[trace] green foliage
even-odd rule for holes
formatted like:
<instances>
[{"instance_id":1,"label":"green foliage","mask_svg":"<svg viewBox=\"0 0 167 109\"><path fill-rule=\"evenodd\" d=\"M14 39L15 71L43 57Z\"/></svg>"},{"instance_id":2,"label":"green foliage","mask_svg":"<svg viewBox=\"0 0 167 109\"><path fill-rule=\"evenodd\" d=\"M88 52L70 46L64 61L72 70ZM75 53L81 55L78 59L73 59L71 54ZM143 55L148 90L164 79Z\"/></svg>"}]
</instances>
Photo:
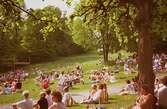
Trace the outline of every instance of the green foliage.
<instances>
[{"instance_id":1,"label":"green foliage","mask_svg":"<svg viewBox=\"0 0 167 109\"><path fill-rule=\"evenodd\" d=\"M106 44L110 45L110 52L114 52L120 50L120 48L124 48L125 50L134 51L136 50L137 42L137 37L138 35L134 27L134 22L136 15L136 13L137 9L132 5L123 6L119 6L119 5L118 1L105 0L100 2L101 1L95 0L81 0L79 5L77 6L76 11L74 14L74 16L81 16L85 22L91 25L94 29L94 31L96 31L100 33L101 35L99 39L99 46L103 46L101 45Z\"/></svg>"},{"instance_id":2,"label":"green foliage","mask_svg":"<svg viewBox=\"0 0 167 109\"><path fill-rule=\"evenodd\" d=\"M77 16L81 16L85 22L91 23L97 28L99 28L103 24L107 25L104 22L108 16L108 22L107 22L110 28L114 28L114 30L110 29L109 29L114 35L115 33L115 37L111 36L109 37L113 37L110 39L114 39L119 41L114 41L109 44L113 45L117 45L117 46L113 48L123 48L126 50L132 51L136 51L137 49L138 35L137 27L140 25L139 20L139 16L137 16L139 10L137 8L133 2L131 3L127 3L127 1L111 0L101 0L103 1L95 0L81 0L79 4L76 8L76 11L72 17ZM152 11L153 13L153 19L152 30L154 34L153 35L153 43L157 43L162 42L167 39L166 38L167 30L166 25L167 25L166 21L167 19L166 15L167 11L166 12L167 8L166 6L167 2L166 0L154 0L154 7ZM157 37L162 37L160 38L155 38ZM156 48L156 46L153 47ZM157 44L152 44L155 45Z\"/></svg>"},{"instance_id":3,"label":"green foliage","mask_svg":"<svg viewBox=\"0 0 167 109\"><path fill-rule=\"evenodd\" d=\"M86 49L84 50L89 50L94 49L97 44L97 40L94 36L93 38L94 34L94 32L91 27L85 24L81 18L75 18L74 20L69 23L70 27L70 32L71 30L72 37L75 43L79 44L80 45L84 48Z\"/></svg>"},{"instance_id":4,"label":"green foliage","mask_svg":"<svg viewBox=\"0 0 167 109\"><path fill-rule=\"evenodd\" d=\"M56 56L65 56L73 54L80 53L83 51L81 47L73 42L72 38L69 33L69 29L66 23L66 17L62 15L60 9L53 7L47 7L43 9L33 10L28 11L29 14L23 16L25 17L21 18L21 12L19 15L13 14L6 14L2 11L0 11L3 17L0 18L0 22L1 20L6 24L4 25L0 25L0 54L1 58L0 59L6 57L5 59L7 59L12 56L21 57L25 57L23 56L30 57L34 58L31 60L35 60L36 58L41 61L47 59L52 58ZM21 10L15 7L17 9L13 11L19 10L17 11L20 12ZM5 10L4 6L2 9Z\"/></svg>"},{"instance_id":5,"label":"green foliage","mask_svg":"<svg viewBox=\"0 0 167 109\"><path fill-rule=\"evenodd\" d=\"M167 1L165 0L154 0L153 18L152 27L153 35L152 40L153 38L153 48L155 52L165 52L167 49L166 50L167 46L167 27L166 29L167 23L167 16L166 18L167 12Z\"/></svg>"},{"instance_id":6,"label":"green foliage","mask_svg":"<svg viewBox=\"0 0 167 109\"><path fill-rule=\"evenodd\" d=\"M27 50L30 55L35 56L45 57L64 56L75 53L77 53L81 52L81 50L76 44L72 42L72 39L68 32L68 28L65 21L67 19L61 15L61 11L57 8L51 7L47 7L41 10L36 10L32 11L33 14L38 16L39 19L41 19L41 21L38 21L34 20L32 16L28 16L28 17L25 22L26 23L24 29L25 27L24 34L25 32L22 42L22 46Z\"/></svg>"}]
</instances>

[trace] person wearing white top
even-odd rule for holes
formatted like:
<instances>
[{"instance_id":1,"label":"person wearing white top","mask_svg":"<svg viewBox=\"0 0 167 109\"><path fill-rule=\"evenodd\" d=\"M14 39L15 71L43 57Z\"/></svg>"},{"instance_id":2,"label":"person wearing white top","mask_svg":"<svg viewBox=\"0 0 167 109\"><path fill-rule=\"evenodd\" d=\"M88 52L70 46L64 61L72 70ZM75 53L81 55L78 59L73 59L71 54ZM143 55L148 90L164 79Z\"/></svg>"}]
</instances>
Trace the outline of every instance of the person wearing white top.
<instances>
[{"instance_id":1,"label":"person wearing white top","mask_svg":"<svg viewBox=\"0 0 167 109\"><path fill-rule=\"evenodd\" d=\"M99 88L98 90L92 98L93 102L94 102L98 103L100 99L101 94L103 89L103 85L101 84L100 83Z\"/></svg>"},{"instance_id":2,"label":"person wearing white top","mask_svg":"<svg viewBox=\"0 0 167 109\"><path fill-rule=\"evenodd\" d=\"M47 91L46 89L46 94L45 98L46 98L48 103L48 107L50 107L53 103L52 97L51 94L51 90L49 88Z\"/></svg>"}]
</instances>

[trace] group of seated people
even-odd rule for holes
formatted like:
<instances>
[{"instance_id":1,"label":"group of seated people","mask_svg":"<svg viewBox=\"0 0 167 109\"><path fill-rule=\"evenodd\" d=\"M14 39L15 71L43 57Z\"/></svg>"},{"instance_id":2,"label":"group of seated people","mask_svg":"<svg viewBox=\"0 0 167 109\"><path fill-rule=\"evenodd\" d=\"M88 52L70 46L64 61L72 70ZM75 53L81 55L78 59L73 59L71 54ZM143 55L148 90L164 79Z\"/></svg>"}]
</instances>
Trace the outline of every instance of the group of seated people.
<instances>
[{"instance_id":1,"label":"group of seated people","mask_svg":"<svg viewBox=\"0 0 167 109\"><path fill-rule=\"evenodd\" d=\"M80 73L73 71L70 73L66 73L66 74L63 72L59 75L58 80L60 82L57 82L61 85L73 87L72 86L78 83L83 83L84 85L84 82Z\"/></svg>"},{"instance_id":2,"label":"group of seated people","mask_svg":"<svg viewBox=\"0 0 167 109\"><path fill-rule=\"evenodd\" d=\"M28 73L26 73L22 70L18 69L14 72L12 72L12 71L8 73L2 74L0 76L0 94L8 94L16 92L16 91L21 89L22 85L22 81L25 80L26 77L28 77Z\"/></svg>"},{"instance_id":3,"label":"group of seated people","mask_svg":"<svg viewBox=\"0 0 167 109\"><path fill-rule=\"evenodd\" d=\"M94 103L101 103L99 104L103 103L107 103L108 101L109 96L108 93L107 86L104 82L104 84L100 83L101 84L96 85L98 84L92 84L91 88L89 92L89 96L83 99L84 100L80 103L91 103L89 104Z\"/></svg>"},{"instance_id":4,"label":"group of seated people","mask_svg":"<svg viewBox=\"0 0 167 109\"><path fill-rule=\"evenodd\" d=\"M154 54L153 57L153 70L156 71L167 71L167 55L165 54L159 54L161 55L157 54Z\"/></svg>"},{"instance_id":5,"label":"group of seated people","mask_svg":"<svg viewBox=\"0 0 167 109\"><path fill-rule=\"evenodd\" d=\"M43 89L45 89L49 88L51 82L54 80L51 75L43 74L43 73L39 75L35 78L35 84L39 86Z\"/></svg>"},{"instance_id":6,"label":"group of seated people","mask_svg":"<svg viewBox=\"0 0 167 109\"><path fill-rule=\"evenodd\" d=\"M95 70L91 71L91 73L89 77L89 78L91 81L91 83L98 83L103 82L103 81L112 83L116 82L116 79L114 73L110 73L108 69L106 68L104 68L100 70Z\"/></svg>"},{"instance_id":7,"label":"group of seated people","mask_svg":"<svg viewBox=\"0 0 167 109\"><path fill-rule=\"evenodd\" d=\"M127 59L123 60L118 56L118 57L115 61L115 67L118 71L120 67L123 63L124 67L124 72L127 74L131 74L129 73L136 72L138 69L138 57L135 53L133 56L129 56ZM155 72L160 71L167 71L167 54L163 54L163 53L161 54L153 54L153 59L152 57L153 61L153 69Z\"/></svg>"},{"instance_id":8,"label":"group of seated people","mask_svg":"<svg viewBox=\"0 0 167 109\"><path fill-rule=\"evenodd\" d=\"M82 80L83 74L83 72L81 67L79 66L77 66L76 69L70 72L66 72L62 71L62 72L55 70L54 70L50 73L49 74L45 74L40 70L39 69L36 71L38 75L35 79L35 83L40 86L44 89L50 88L49 87L49 85L55 81L53 80L56 80L57 78L58 82L58 87L61 87L61 91L64 87L71 87L77 83L84 83L83 78Z\"/></svg>"},{"instance_id":9,"label":"group of seated people","mask_svg":"<svg viewBox=\"0 0 167 109\"><path fill-rule=\"evenodd\" d=\"M73 99L71 95L68 91L69 91L69 87L65 87L63 90L63 92L61 92L57 90L52 91L49 89L48 89L44 91L39 94L39 99L34 101L33 100L29 98L29 91L24 91L23 94L24 100L18 102L13 104L13 109L35 109L33 108L38 109L65 109L65 107L69 107L73 105L75 103L76 103Z\"/></svg>"},{"instance_id":10,"label":"group of seated people","mask_svg":"<svg viewBox=\"0 0 167 109\"><path fill-rule=\"evenodd\" d=\"M124 67L124 72L127 74L129 74L133 72L136 72L138 68L137 60L137 56L135 53L133 56L129 56L129 57L123 60L122 60L120 56L117 57L115 61L115 69L118 73L120 70L120 66L123 65Z\"/></svg>"}]
</instances>

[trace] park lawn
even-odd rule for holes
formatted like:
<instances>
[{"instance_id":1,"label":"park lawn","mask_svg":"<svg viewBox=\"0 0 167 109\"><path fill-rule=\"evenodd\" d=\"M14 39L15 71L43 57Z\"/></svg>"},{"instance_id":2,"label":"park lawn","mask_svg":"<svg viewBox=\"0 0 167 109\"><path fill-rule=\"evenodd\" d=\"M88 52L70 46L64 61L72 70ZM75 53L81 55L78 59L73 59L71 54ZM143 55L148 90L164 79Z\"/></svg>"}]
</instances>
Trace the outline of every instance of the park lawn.
<instances>
[{"instance_id":1,"label":"park lawn","mask_svg":"<svg viewBox=\"0 0 167 109\"><path fill-rule=\"evenodd\" d=\"M35 83L34 79L35 75L33 69L37 67L38 68L39 68L46 73L48 73L54 69L62 70L67 71L69 70L70 71L75 68L76 65L81 64L83 68L84 74L84 81L86 82L84 85L80 84L77 85L72 88L71 89L70 91L75 93L76 92L80 92L85 90L85 91L90 89L91 83L89 83L89 79L88 79L90 71L94 69L100 69L104 67L105 67L105 65L101 63L102 57L103 56L96 53L86 53L88 54L84 54L75 56L56 58L58 59L51 61L53 62L46 62L37 64L33 64L25 67L23 68L27 71L30 72L31 76L25 81L23 83L23 89L21 90L29 90L31 94L31 98L36 99L38 98L40 90L41 91L42 91L39 86L36 86ZM0 95L0 104L8 104L16 102L22 99L21 93L18 92L13 94L7 95ZM112 86L118 86L124 83L126 79L130 79L135 76L135 74L129 75L127 75L122 72L115 75L118 81L115 83L109 85ZM55 83L50 86L52 88L50 89L55 89L57 84L57 81L55 81ZM114 58L118 55L114 54L112 58L112 54L109 58L116 59ZM114 66L109 66L107 67L111 68Z\"/></svg>"},{"instance_id":2,"label":"park lawn","mask_svg":"<svg viewBox=\"0 0 167 109\"><path fill-rule=\"evenodd\" d=\"M40 91L42 91L42 90L39 86L35 85L34 80L34 78L28 78L27 80L23 82L23 89L21 90L29 90L31 95L30 97L34 99L37 99L39 95ZM9 95L0 95L0 104L7 104L14 103L22 99L21 92L16 92L18 93L14 93ZM118 73L116 77L118 78L117 82L111 84L110 83L108 87L111 87L123 85L126 82L123 82L127 79L131 79L131 78L135 76L133 75L128 75L121 73L120 74ZM88 84L78 84L74 86L74 87L70 89L70 92L75 93L84 91L88 91L90 89L91 85L91 83L86 83ZM49 87L53 90L56 88L57 82L56 82ZM123 75L125 76L122 76Z\"/></svg>"}]
</instances>

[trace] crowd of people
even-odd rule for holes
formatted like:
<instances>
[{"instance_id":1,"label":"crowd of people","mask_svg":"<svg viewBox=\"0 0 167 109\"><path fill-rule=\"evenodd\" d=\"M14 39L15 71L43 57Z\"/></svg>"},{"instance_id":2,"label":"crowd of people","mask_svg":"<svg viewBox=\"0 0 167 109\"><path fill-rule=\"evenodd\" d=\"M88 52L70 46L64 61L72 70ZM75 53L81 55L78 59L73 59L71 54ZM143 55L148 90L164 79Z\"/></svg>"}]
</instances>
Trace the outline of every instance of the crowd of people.
<instances>
[{"instance_id":1,"label":"crowd of people","mask_svg":"<svg viewBox=\"0 0 167 109\"><path fill-rule=\"evenodd\" d=\"M73 99L73 98L71 94L69 92L69 87L65 87L63 90L63 92L58 91L60 90L56 90L50 91L52 90L48 89L44 91L40 92L39 97L37 100L33 100L30 98L30 94L29 91L23 91L23 93L22 94L24 99L20 101L13 104L12 105L13 109L47 109L66 109L66 108L78 103ZM93 84L90 91L89 96L84 99L83 100L81 103L88 103L86 104L95 103L107 103L108 99L109 95L108 97L107 85L105 84Z\"/></svg>"},{"instance_id":2,"label":"crowd of people","mask_svg":"<svg viewBox=\"0 0 167 109\"><path fill-rule=\"evenodd\" d=\"M93 83L100 83L106 81L104 82L108 82L112 83L116 82L115 74L110 72L108 69L109 68L102 68L104 69L96 70L91 71L91 73L89 77L89 78L92 84Z\"/></svg>"},{"instance_id":3,"label":"crowd of people","mask_svg":"<svg viewBox=\"0 0 167 109\"><path fill-rule=\"evenodd\" d=\"M35 109L33 108L38 109L65 109L65 107L73 105L75 102L72 97L70 93L68 92L69 88L67 87L65 87L63 91L64 92L61 92L57 90L52 91L49 89L48 89L44 91L40 92L38 100L33 101L30 97L29 99L30 94L29 91L24 91L22 94L24 98L23 100L13 104L13 109Z\"/></svg>"},{"instance_id":4,"label":"crowd of people","mask_svg":"<svg viewBox=\"0 0 167 109\"><path fill-rule=\"evenodd\" d=\"M8 94L16 92L16 91L21 89L22 85L22 81L23 81L27 78L29 74L24 71L25 70L18 69L14 72L10 71L11 72L5 73L0 75L0 94Z\"/></svg>"},{"instance_id":5,"label":"crowd of people","mask_svg":"<svg viewBox=\"0 0 167 109\"><path fill-rule=\"evenodd\" d=\"M58 90L62 91L64 87L71 87L76 84L79 83L80 83L84 84L84 80L82 79L83 75L83 71L81 66L77 66L74 71L68 72L62 71L62 72L55 70L54 70L50 73L49 74L45 74L45 73L38 69L36 71L38 76L35 79L35 83L40 86L41 86L42 89L46 89L50 87L48 86L55 81L53 80L58 80L58 84L57 89L60 89Z\"/></svg>"},{"instance_id":6,"label":"crowd of people","mask_svg":"<svg viewBox=\"0 0 167 109\"><path fill-rule=\"evenodd\" d=\"M115 61L115 67L118 71L119 73L120 67L123 63L124 67L124 71L127 75L128 74L138 71L138 57L135 53L133 56L130 56L126 59L122 60L121 57L122 56L118 56L116 60ZM167 54L163 54L163 53L161 54L153 54L153 59L152 57L153 61L153 69L155 72L166 71L167 71Z\"/></svg>"},{"instance_id":7,"label":"crowd of people","mask_svg":"<svg viewBox=\"0 0 167 109\"><path fill-rule=\"evenodd\" d=\"M165 54L154 54L153 57L153 70L156 71L167 71L167 55Z\"/></svg>"},{"instance_id":8,"label":"crowd of people","mask_svg":"<svg viewBox=\"0 0 167 109\"><path fill-rule=\"evenodd\" d=\"M37 75L35 79L35 84L39 86L43 89L39 96L38 100L34 101L29 98L29 92L24 90L23 94L24 100L13 104L13 109L19 109L17 108L26 109L31 109L35 108L42 109L64 109L67 107L77 103L69 92L69 88L73 86L78 83L86 83L83 79L83 71L82 66L78 65L75 69L70 72L60 71L54 70L49 73L45 73L41 70L36 67L35 72ZM139 87L137 81L138 83L138 78L134 78L131 80L127 80L124 88L120 91L119 95L126 96L124 95L134 94L139 95L134 106L130 107L132 109L153 109L153 107L157 107L157 109L167 109L166 100L167 102L167 78L166 76L161 79L156 78L155 83L155 89L154 94L150 91L150 87L144 84ZM115 72L111 71L106 67L96 70L92 70L90 73L89 78L92 84L91 88L89 92L89 96L83 98L82 103L86 104L107 103L109 98L107 86L108 85L104 83L112 83L117 81L115 77ZM14 72L11 72L0 75L0 81L1 85L0 92L2 94L8 94L14 92L22 87L22 81L26 79L29 74L24 72L23 70L18 69ZM133 55L122 61L120 57L117 58L115 62L116 62L115 68L119 70L120 69L120 65L124 65L124 71L128 74L132 73L137 71L138 67L137 59L137 55ZM167 55L163 54L159 55L154 53L153 60L153 70L157 72L158 71L167 71ZM50 89L50 84L54 83L56 79L58 82L57 86L52 92Z\"/></svg>"}]
</instances>

